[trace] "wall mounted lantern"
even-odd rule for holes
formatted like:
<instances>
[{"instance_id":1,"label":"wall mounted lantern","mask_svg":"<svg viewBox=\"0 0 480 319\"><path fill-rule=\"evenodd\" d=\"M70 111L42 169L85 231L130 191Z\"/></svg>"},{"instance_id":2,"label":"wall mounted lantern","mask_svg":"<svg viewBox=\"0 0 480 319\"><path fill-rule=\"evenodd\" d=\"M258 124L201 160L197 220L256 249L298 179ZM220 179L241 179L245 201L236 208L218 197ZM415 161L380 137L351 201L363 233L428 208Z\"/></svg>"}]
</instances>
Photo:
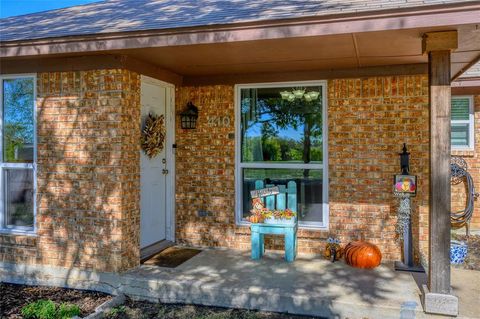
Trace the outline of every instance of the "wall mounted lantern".
<instances>
[{"instance_id":1,"label":"wall mounted lantern","mask_svg":"<svg viewBox=\"0 0 480 319\"><path fill-rule=\"evenodd\" d=\"M403 152L398 154L400 155L400 160L401 170L403 175L408 175L409 173L409 157L410 153L407 150L406 143L404 143L403 146Z\"/></svg>"},{"instance_id":2,"label":"wall mounted lantern","mask_svg":"<svg viewBox=\"0 0 480 319\"><path fill-rule=\"evenodd\" d=\"M184 129L195 129L196 127L196 123L198 116L198 109L192 102L188 102L187 105L186 109L182 112L180 113L181 123L181 128Z\"/></svg>"}]
</instances>

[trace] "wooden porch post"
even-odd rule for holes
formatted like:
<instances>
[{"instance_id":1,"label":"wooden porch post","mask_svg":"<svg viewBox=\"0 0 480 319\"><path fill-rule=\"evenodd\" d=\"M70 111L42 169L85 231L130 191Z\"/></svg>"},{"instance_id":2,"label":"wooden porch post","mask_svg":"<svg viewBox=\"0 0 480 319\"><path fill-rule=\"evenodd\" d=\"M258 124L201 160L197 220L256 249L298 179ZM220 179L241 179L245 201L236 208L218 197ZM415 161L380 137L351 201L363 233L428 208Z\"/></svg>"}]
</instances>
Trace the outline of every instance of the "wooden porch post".
<instances>
[{"instance_id":1,"label":"wooden porch post","mask_svg":"<svg viewBox=\"0 0 480 319\"><path fill-rule=\"evenodd\" d=\"M428 287L424 287L424 308L426 312L447 315L458 315L458 299L451 294L450 279L450 234L451 226L450 221L451 199L450 173L451 139L450 135L451 129L451 91L450 84L451 80L450 63L451 50L457 49L457 31L446 31L444 32L434 32L425 34L423 38L423 51L428 53L429 63L429 91L430 113L430 200L429 223L429 252Z\"/></svg>"}]
</instances>

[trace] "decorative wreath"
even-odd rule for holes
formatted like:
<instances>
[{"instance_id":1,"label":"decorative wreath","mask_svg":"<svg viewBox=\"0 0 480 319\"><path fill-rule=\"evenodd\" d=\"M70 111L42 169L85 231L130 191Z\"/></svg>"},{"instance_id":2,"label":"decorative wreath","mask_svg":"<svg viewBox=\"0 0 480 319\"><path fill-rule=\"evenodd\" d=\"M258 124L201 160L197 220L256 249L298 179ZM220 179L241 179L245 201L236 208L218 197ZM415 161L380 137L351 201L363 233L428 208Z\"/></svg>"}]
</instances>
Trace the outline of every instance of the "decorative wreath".
<instances>
[{"instance_id":1,"label":"decorative wreath","mask_svg":"<svg viewBox=\"0 0 480 319\"><path fill-rule=\"evenodd\" d=\"M150 113L146 119L144 128L142 132L141 143L142 149L149 158L152 158L156 156L163 150L165 141L166 132L164 120L164 115L154 115Z\"/></svg>"}]
</instances>

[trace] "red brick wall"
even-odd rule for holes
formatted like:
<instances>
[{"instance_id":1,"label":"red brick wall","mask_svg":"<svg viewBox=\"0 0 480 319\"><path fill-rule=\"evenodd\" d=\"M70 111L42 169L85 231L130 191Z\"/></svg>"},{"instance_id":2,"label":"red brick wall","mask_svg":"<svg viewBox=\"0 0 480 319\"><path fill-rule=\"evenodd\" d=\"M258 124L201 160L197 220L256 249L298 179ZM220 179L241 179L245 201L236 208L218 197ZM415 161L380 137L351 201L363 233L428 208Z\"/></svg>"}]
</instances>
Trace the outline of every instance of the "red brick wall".
<instances>
[{"instance_id":1,"label":"red brick wall","mask_svg":"<svg viewBox=\"0 0 480 319\"><path fill-rule=\"evenodd\" d=\"M428 230L428 205L429 127L428 94L428 78L424 76L402 76L378 78L329 81L329 134L330 202L331 230L339 234L344 241L356 238L364 238L379 245L386 258L399 258L399 243L395 242L396 236L395 228L398 200L392 196L392 176L399 173L399 153L402 147L402 143L406 143L411 154L410 173L418 176L418 195L413 200L413 228L415 247L420 247L425 255L427 250Z\"/></svg>"},{"instance_id":2,"label":"red brick wall","mask_svg":"<svg viewBox=\"0 0 480 319\"><path fill-rule=\"evenodd\" d=\"M139 158L140 76L125 70L99 70L85 72L46 73L38 75L38 209L37 216L38 236L0 235L0 260L120 271L139 264ZM400 251L394 228L396 217L396 202L391 193L392 175L399 171L398 154L404 141L410 146L412 173L419 177L419 194L414 200L414 234L416 244L425 254L428 236L428 89L426 76L387 77L328 81L328 97L330 222L328 231L299 230L299 247L301 252L320 253L328 236L336 236L345 244L351 240L366 239L379 245L386 259L398 259ZM176 234L178 242L198 246L215 246L249 249L249 228L235 226L234 143L234 86L179 87L176 91L176 111L181 111L190 100L200 109L198 128L194 130L182 130L178 120L176 130ZM209 116L231 117L230 126L208 127ZM267 242L269 248L281 249L283 242L279 237L270 237ZM205 217L198 217L199 210L211 213Z\"/></svg>"},{"instance_id":3,"label":"red brick wall","mask_svg":"<svg viewBox=\"0 0 480 319\"><path fill-rule=\"evenodd\" d=\"M69 267L73 266L101 270L118 271L130 268L139 264L139 160L140 78L138 74L124 70L98 70L84 72L38 73L37 96L38 147L37 198L37 236L0 235L0 260L27 263L37 263Z\"/></svg>"},{"instance_id":4,"label":"red brick wall","mask_svg":"<svg viewBox=\"0 0 480 319\"><path fill-rule=\"evenodd\" d=\"M404 141L410 147L412 173L419 176L419 194L413 201L415 210L414 217L415 242L426 250L428 206L428 80L426 76L400 76L349 80L328 80L328 103L330 198L330 222L329 231L299 230L299 248L301 252L320 253L328 236L338 237L345 244L352 240L363 238L379 245L386 259L398 259L400 251L394 227L396 218L396 202L392 195L392 175L399 171L399 152ZM229 134L234 134L234 86L206 86L202 87L179 87L176 92L176 104L177 112L183 109L189 100L199 107L200 115L197 130L182 130L178 123L176 131L177 146L176 197L176 222L177 240L181 243L200 246L216 246L249 249L249 229L235 226L234 141ZM207 127L208 116L229 116L232 120L229 127ZM269 238L268 247L281 248L283 244L281 238ZM210 216L200 217L196 213L200 210L211 212Z\"/></svg>"},{"instance_id":5,"label":"red brick wall","mask_svg":"<svg viewBox=\"0 0 480 319\"><path fill-rule=\"evenodd\" d=\"M468 170L474 181L476 192L480 192L480 95L478 95L474 97L474 111L475 121L474 125L475 131L475 143L473 151L452 151L452 155L462 156L466 161L468 165ZM461 183L456 185L452 185L452 210L456 211L465 209L466 201L466 183ZM480 229L480 201L478 198L475 202L475 208L471 224L471 229Z\"/></svg>"},{"instance_id":6,"label":"red brick wall","mask_svg":"<svg viewBox=\"0 0 480 319\"><path fill-rule=\"evenodd\" d=\"M247 248L249 237L245 228L235 228L235 217L234 210L235 200L234 177L235 161L234 157L235 141L227 135L235 133L234 124L234 91L233 86L209 86L205 87L181 87L176 89L176 112L184 109L188 101L192 101L199 109L199 116L196 130L182 130L179 121L176 122L176 141L177 145L176 156L176 239L181 243L199 246L216 246L238 248ZM230 116L230 127L208 127L207 122L209 116ZM212 216L198 217L197 212L200 210L211 212Z\"/></svg>"}]
</instances>

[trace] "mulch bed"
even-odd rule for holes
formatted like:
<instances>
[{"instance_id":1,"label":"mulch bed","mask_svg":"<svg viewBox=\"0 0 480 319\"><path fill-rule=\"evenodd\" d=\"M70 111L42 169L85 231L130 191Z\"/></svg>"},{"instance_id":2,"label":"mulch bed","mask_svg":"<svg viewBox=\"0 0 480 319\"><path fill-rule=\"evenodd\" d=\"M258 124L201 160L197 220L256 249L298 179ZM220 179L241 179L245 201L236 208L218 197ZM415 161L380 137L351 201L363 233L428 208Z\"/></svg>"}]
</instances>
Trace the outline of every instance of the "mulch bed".
<instances>
[{"instance_id":1,"label":"mulch bed","mask_svg":"<svg viewBox=\"0 0 480 319\"><path fill-rule=\"evenodd\" d=\"M465 241L468 245L468 250L467 257L464 263L460 265L456 265L453 267L472 270L476 270L480 271L480 235L470 235L468 239L465 235L453 234L452 237L453 239L461 241Z\"/></svg>"},{"instance_id":2,"label":"mulch bed","mask_svg":"<svg viewBox=\"0 0 480 319\"><path fill-rule=\"evenodd\" d=\"M34 301L42 299L48 300L49 299L57 303L62 303L64 302L78 305L82 311L81 316L86 316L94 312L96 307L112 298L110 295L102 293L70 289L36 286L30 286L0 283L0 318L5 319L22 318L21 313L22 307Z\"/></svg>"},{"instance_id":3,"label":"mulch bed","mask_svg":"<svg viewBox=\"0 0 480 319\"><path fill-rule=\"evenodd\" d=\"M156 303L133 301L128 298L124 305L115 308L108 313L106 319L146 319L151 318L174 319L260 319L299 319L316 318L314 317L300 316L284 314L244 310L213 307L176 304L160 304Z\"/></svg>"}]
</instances>

